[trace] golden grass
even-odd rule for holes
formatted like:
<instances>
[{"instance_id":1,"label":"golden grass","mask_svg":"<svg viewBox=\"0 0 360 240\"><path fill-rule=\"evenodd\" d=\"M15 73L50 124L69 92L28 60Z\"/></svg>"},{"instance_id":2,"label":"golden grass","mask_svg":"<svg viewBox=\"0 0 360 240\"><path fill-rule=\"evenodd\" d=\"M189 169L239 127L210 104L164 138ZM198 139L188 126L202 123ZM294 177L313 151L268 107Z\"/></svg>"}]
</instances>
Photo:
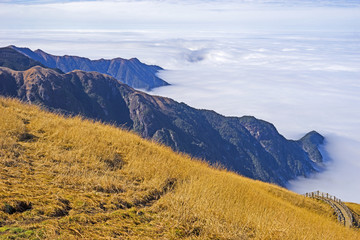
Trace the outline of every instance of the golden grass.
<instances>
[{"instance_id":1,"label":"golden grass","mask_svg":"<svg viewBox=\"0 0 360 240\"><path fill-rule=\"evenodd\" d=\"M356 227L360 227L360 204L355 203L351 203L349 202L345 204L349 207L349 209L352 211L355 223L358 226Z\"/></svg>"},{"instance_id":2,"label":"golden grass","mask_svg":"<svg viewBox=\"0 0 360 240\"><path fill-rule=\"evenodd\" d=\"M360 239L360 233L356 230L346 228L337 223L330 207L322 202L301 196L276 186L249 179L224 170L209 167L206 163L192 159L185 155L174 153L167 147L145 140L134 134L111 126L86 120L79 118L67 118L40 110L38 107L22 104L15 100L0 98L0 238L7 239L21 238L28 239Z\"/></svg>"},{"instance_id":3,"label":"golden grass","mask_svg":"<svg viewBox=\"0 0 360 240\"><path fill-rule=\"evenodd\" d=\"M352 210L359 215L360 215L360 204L355 203L351 203L349 202L345 204Z\"/></svg>"}]
</instances>

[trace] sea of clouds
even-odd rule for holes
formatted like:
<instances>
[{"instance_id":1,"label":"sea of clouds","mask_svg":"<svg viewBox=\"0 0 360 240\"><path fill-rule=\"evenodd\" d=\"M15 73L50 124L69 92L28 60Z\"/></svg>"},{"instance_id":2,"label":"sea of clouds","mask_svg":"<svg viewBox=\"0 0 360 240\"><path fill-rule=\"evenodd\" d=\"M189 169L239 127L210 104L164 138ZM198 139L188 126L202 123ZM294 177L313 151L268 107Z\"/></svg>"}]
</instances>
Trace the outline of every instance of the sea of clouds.
<instances>
[{"instance_id":1,"label":"sea of clouds","mask_svg":"<svg viewBox=\"0 0 360 240\"><path fill-rule=\"evenodd\" d=\"M19 1L15 4L0 0L0 46L13 44L22 47L39 48L56 55L79 55L94 59L119 57L128 58L136 57L149 64L157 64L165 69L158 75L173 85L152 90L151 94L167 96L197 108L211 109L225 115L234 116L252 115L275 124L280 133L288 138L297 139L313 129L327 137L324 153L327 157L326 171L306 179L300 178L290 183L288 188L300 193L317 190L324 191L348 201L360 202L360 11L359 1L324 0L312 1L248 1L191 0L187 1L99 1L58 3L50 1Z\"/></svg>"}]
</instances>

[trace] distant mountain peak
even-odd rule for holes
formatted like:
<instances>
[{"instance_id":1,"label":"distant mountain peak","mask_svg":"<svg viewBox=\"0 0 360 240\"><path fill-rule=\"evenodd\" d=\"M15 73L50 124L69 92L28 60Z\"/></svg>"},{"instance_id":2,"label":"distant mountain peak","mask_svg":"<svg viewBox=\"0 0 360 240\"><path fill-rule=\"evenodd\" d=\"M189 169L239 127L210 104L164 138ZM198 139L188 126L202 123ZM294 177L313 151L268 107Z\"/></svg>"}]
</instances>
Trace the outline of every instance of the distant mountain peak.
<instances>
[{"instance_id":1,"label":"distant mountain peak","mask_svg":"<svg viewBox=\"0 0 360 240\"><path fill-rule=\"evenodd\" d=\"M140 62L138 58L133 58L129 59L129 61L138 62Z\"/></svg>"},{"instance_id":2,"label":"distant mountain peak","mask_svg":"<svg viewBox=\"0 0 360 240\"><path fill-rule=\"evenodd\" d=\"M45 52L44 51L40 49L37 49L33 52L40 53L47 53ZM50 53L49 55L51 55ZM28 49L28 48L27 47L27 49ZM30 49L29 48L29 50L30 50Z\"/></svg>"}]
</instances>

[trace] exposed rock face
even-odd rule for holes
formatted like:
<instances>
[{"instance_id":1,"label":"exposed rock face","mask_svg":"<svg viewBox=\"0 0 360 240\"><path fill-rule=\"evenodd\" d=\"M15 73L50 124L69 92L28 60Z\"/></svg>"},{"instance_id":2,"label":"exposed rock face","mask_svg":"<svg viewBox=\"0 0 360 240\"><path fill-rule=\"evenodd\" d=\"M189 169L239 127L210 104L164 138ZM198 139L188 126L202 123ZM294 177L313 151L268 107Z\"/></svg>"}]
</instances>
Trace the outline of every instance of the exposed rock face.
<instances>
[{"instance_id":1,"label":"exposed rock face","mask_svg":"<svg viewBox=\"0 0 360 240\"><path fill-rule=\"evenodd\" d=\"M323 144L325 139L324 138L324 137L315 131L311 131L302 138L301 138L299 142L304 151L306 151L312 161L317 163L321 163L322 157L323 159L321 152L320 152L318 147L314 147L314 146L318 146Z\"/></svg>"},{"instance_id":2,"label":"exposed rock face","mask_svg":"<svg viewBox=\"0 0 360 240\"><path fill-rule=\"evenodd\" d=\"M89 60L91 59L75 56L55 56L47 53L41 50L32 51L27 48L19 48L11 45L11 48L38 62L50 68L57 68L66 73L75 70L80 70L89 72L94 71L101 73L107 74L134 88L139 88L147 90L151 90L153 88L170 85L156 75L158 71L163 70L161 67L153 65L147 65L134 58L127 60L128 59L117 58L109 60L104 59L94 60Z\"/></svg>"},{"instance_id":3,"label":"exposed rock face","mask_svg":"<svg viewBox=\"0 0 360 240\"><path fill-rule=\"evenodd\" d=\"M284 186L288 180L293 179L297 176L306 176L317 169L317 165L322 163L322 157L318 149L319 145L323 143L324 138L316 132L311 132L298 141L288 140L278 133L275 127L270 123L251 117L225 117L213 111L195 109L183 103L179 103L169 98L153 96L137 91L107 75L91 72L74 71L63 75L51 69L46 69L38 66L25 71L16 71L6 68L0 68L0 94L7 96L16 97L32 103L36 103L46 106L50 109L54 109L73 114L79 114L92 118L114 123L135 131L145 138L152 139L167 145L177 151L188 153L192 156L204 159L211 163L220 163L229 169L251 178L274 183Z\"/></svg>"}]
</instances>

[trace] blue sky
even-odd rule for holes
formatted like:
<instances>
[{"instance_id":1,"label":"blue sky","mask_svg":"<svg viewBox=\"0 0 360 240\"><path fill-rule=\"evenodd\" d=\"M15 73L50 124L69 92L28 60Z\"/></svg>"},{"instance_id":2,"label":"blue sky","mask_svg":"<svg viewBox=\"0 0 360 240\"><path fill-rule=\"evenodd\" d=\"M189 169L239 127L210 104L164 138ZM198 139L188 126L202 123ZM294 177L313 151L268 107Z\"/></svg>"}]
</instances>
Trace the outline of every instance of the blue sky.
<instances>
[{"instance_id":1,"label":"blue sky","mask_svg":"<svg viewBox=\"0 0 360 240\"><path fill-rule=\"evenodd\" d=\"M63 1L55 0L0 0L0 3L17 4L41 4L56 3L60 3L77 2L95 1L97 0L61 0Z\"/></svg>"},{"instance_id":2,"label":"blue sky","mask_svg":"<svg viewBox=\"0 0 360 240\"><path fill-rule=\"evenodd\" d=\"M98 2L138 2L145 1L160 2L183 3L191 4L200 2L207 3L226 2L249 3L261 3L263 4L297 6L306 4L312 6L330 6L337 7L341 6L344 7L348 7L359 6L360 4L358 0L227 0L223 1L219 0L181 0L183 1L177 0L61 0L63 1L57 0L0 0L0 3L19 4L39 4L58 3L81 2L97 1Z\"/></svg>"}]
</instances>

